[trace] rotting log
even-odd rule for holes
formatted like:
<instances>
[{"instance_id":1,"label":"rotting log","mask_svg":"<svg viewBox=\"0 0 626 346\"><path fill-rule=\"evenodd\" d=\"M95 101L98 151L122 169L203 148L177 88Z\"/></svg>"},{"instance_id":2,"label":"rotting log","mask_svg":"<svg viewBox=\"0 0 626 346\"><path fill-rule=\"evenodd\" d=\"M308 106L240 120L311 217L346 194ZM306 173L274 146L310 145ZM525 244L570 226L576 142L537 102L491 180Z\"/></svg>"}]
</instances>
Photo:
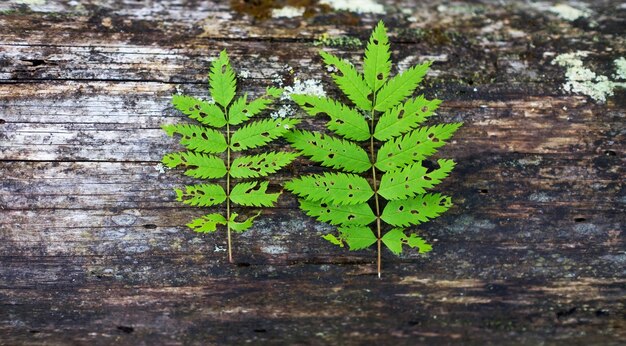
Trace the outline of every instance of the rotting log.
<instances>
[{"instance_id":1,"label":"rotting log","mask_svg":"<svg viewBox=\"0 0 626 346\"><path fill-rule=\"evenodd\" d=\"M311 17L259 20L232 10L228 1L93 2L62 1L7 1L0 6L0 344L234 344L251 343L302 344L622 344L626 338L624 311L626 284L624 241L625 205L626 92L619 89L604 103L562 90L565 68L551 64L556 54L589 51L586 63L599 74L612 76L614 59L626 56L626 7L610 0L566 4L586 11L576 20L563 19L550 3L484 1L474 4L439 1L384 1L386 15L320 11ZM394 61L400 69L428 59L434 62L420 92L444 101L438 113L440 121L464 121L464 126L438 156L456 159L458 167L439 189L454 197L455 207L438 219L419 227L435 249L425 257L408 251L399 257L383 254L384 278L377 280L373 250L353 252L331 246L319 237L331 229L301 214L292 195L284 194L276 210L266 210L251 231L235 237L235 265L227 264L222 234L204 236L191 232L183 225L203 211L176 203L171 188L195 181L177 171L162 171L157 163L163 155L180 147L160 130L160 124L184 121L168 102L175 91L205 97L209 61L222 49L229 50L235 69L250 72L238 85L255 96L278 78L288 85L296 78L322 80L329 95L338 96L316 52L322 48L353 59L363 54L359 47L315 45L319 35L356 37L364 41L379 18L390 26ZM302 159L277 177L277 181L320 170ZM322 129L322 121L299 114L304 129Z\"/></svg>"}]
</instances>

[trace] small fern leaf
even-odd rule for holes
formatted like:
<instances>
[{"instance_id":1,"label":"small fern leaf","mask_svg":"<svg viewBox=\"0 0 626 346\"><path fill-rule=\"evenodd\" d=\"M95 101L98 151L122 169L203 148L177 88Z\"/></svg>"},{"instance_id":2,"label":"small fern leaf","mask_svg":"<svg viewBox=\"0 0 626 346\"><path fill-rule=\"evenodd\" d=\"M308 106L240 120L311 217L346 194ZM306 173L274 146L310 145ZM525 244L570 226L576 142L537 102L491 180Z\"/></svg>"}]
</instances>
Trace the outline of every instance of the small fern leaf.
<instances>
[{"instance_id":1,"label":"small fern leaf","mask_svg":"<svg viewBox=\"0 0 626 346\"><path fill-rule=\"evenodd\" d=\"M257 115L271 105L274 100L269 98L261 97L256 99L249 103L247 103L247 93L242 96L234 101L229 110L229 117L228 122L232 125L238 125L246 121L250 118Z\"/></svg>"},{"instance_id":2,"label":"small fern leaf","mask_svg":"<svg viewBox=\"0 0 626 346\"><path fill-rule=\"evenodd\" d=\"M184 152L171 153L164 156L162 160L163 164L170 168L174 168L181 165L190 168L185 171L185 175L197 178L205 179L210 178L222 178L227 172L226 166L222 160L223 159L210 155L188 151Z\"/></svg>"},{"instance_id":3,"label":"small fern leaf","mask_svg":"<svg viewBox=\"0 0 626 346\"><path fill-rule=\"evenodd\" d=\"M240 151L263 146L275 139L281 137L297 124L300 122L296 119L265 119L250 123L240 128L234 132L231 138L231 149L234 151Z\"/></svg>"},{"instance_id":4,"label":"small fern leaf","mask_svg":"<svg viewBox=\"0 0 626 346\"><path fill-rule=\"evenodd\" d=\"M368 123L362 115L356 110L342 104L330 98L324 97L319 97L311 95L302 95L294 94L290 97L297 103L309 114L313 116L320 114L324 114L330 117L330 121L327 122L327 128L348 139L359 141L369 140L370 136L370 131Z\"/></svg>"},{"instance_id":5,"label":"small fern leaf","mask_svg":"<svg viewBox=\"0 0 626 346\"><path fill-rule=\"evenodd\" d=\"M381 178L380 186L378 191L381 196L388 200L394 200L405 199L412 196L425 193L427 189L432 187L440 183L442 179L446 178L453 169L455 164L453 160L441 159L438 162L440 168L427 173L427 168L422 166L421 162L411 164L400 170L386 172Z\"/></svg>"},{"instance_id":6,"label":"small fern leaf","mask_svg":"<svg viewBox=\"0 0 626 346\"><path fill-rule=\"evenodd\" d=\"M211 233L216 231L218 225L226 225L227 223L226 218L220 214L212 213L214 214L209 214L193 220L193 221L186 225L196 232L201 233Z\"/></svg>"},{"instance_id":7,"label":"small fern leaf","mask_svg":"<svg viewBox=\"0 0 626 346\"><path fill-rule=\"evenodd\" d=\"M215 104L208 103L193 97L182 95L173 95L172 102L175 107L183 113L193 119L198 121L203 124L209 126L219 128L226 124L225 116L220 107Z\"/></svg>"},{"instance_id":8,"label":"small fern leaf","mask_svg":"<svg viewBox=\"0 0 626 346\"><path fill-rule=\"evenodd\" d=\"M396 106L386 111L379 119L375 127L374 136L377 140L385 141L403 134L416 128L434 113L441 101L436 99L431 101L427 100L421 95L418 98L411 99L404 103Z\"/></svg>"},{"instance_id":9,"label":"small fern leaf","mask_svg":"<svg viewBox=\"0 0 626 346\"><path fill-rule=\"evenodd\" d=\"M462 124L460 123L451 123L449 124L441 124L429 127L423 127L396 138L383 144L379 150L377 156L376 167L384 172L401 168L411 163L422 160L427 157L435 153L439 147L445 145L445 141L451 137Z\"/></svg>"},{"instance_id":10,"label":"small fern leaf","mask_svg":"<svg viewBox=\"0 0 626 346\"><path fill-rule=\"evenodd\" d=\"M300 202L300 207L307 215L315 218L320 221L335 225L365 226L373 222L376 218L370 206L366 203L351 205L335 205L324 202L313 202L301 199Z\"/></svg>"},{"instance_id":11,"label":"small fern leaf","mask_svg":"<svg viewBox=\"0 0 626 346\"><path fill-rule=\"evenodd\" d=\"M243 206L258 207L270 207L274 205L279 197L280 193L266 193L267 188L269 183L267 181L259 182L254 181L252 182L243 182L235 185L230 193L230 200L235 203Z\"/></svg>"},{"instance_id":12,"label":"small fern leaf","mask_svg":"<svg viewBox=\"0 0 626 346\"><path fill-rule=\"evenodd\" d=\"M247 230L251 227L252 227L254 219L255 219L262 213L260 212L259 212L255 215L250 217L244 221L242 222L238 222L234 220L238 217L238 213L232 213L231 216L230 220L228 222L229 228L236 232L243 232Z\"/></svg>"},{"instance_id":13,"label":"small fern leaf","mask_svg":"<svg viewBox=\"0 0 626 346\"><path fill-rule=\"evenodd\" d=\"M371 168L371 163L366 151L353 142L324 135L318 132L300 131L296 130L285 135L285 138L291 143L293 147L300 151L303 155L308 156L314 161L319 162L325 167L330 167L348 172L360 173L366 171Z\"/></svg>"},{"instance_id":14,"label":"small fern leaf","mask_svg":"<svg viewBox=\"0 0 626 346\"><path fill-rule=\"evenodd\" d=\"M381 87L376 96L374 108L378 111L384 112L390 109L412 94L415 89L419 84L428 70L430 63L423 63L425 64L416 65L389 80L386 84Z\"/></svg>"},{"instance_id":15,"label":"small fern leaf","mask_svg":"<svg viewBox=\"0 0 626 346\"><path fill-rule=\"evenodd\" d=\"M323 51L319 51L326 65L334 67L338 70L339 74L335 73L331 74L335 82L348 98L351 101L358 107L366 111L370 111L372 108L372 102L370 98L372 94L370 89L360 73L358 73L354 66L350 63L331 54Z\"/></svg>"},{"instance_id":16,"label":"small fern leaf","mask_svg":"<svg viewBox=\"0 0 626 346\"><path fill-rule=\"evenodd\" d=\"M175 124L173 125L163 125L162 128L169 136L173 136L175 134L179 134L182 136L180 143L188 149L198 152L211 153L220 153L226 150L227 146L225 137L218 131L202 126L186 124Z\"/></svg>"},{"instance_id":17,"label":"small fern leaf","mask_svg":"<svg viewBox=\"0 0 626 346\"><path fill-rule=\"evenodd\" d=\"M310 201L319 201L336 205L353 205L367 202L374 193L368 182L365 178L353 174L339 173L325 173L322 175L315 175L307 176L289 181L284 185L286 189L301 197Z\"/></svg>"},{"instance_id":18,"label":"small fern leaf","mask_svg":"<svg viewBox=\"0 0 626 346\"><path fill-rule=\"evenodd\" d=\"M219 57L212 62L209 74L210 93L216 103L225 108L230 104L235 95L236 89L236 85L235 74L231 67L228 55L225 50L222 50Z\"/></svg>"},{"instance_id":19,"label":"small fern leaf","mask_svg":"<svg viewBox=\"0 0 626 346\"><path fill-rule=\"evenodd\" d=\"M388 232L382 237L382 241L394 254L399 255L401 254L403 245L407 245L412 248L417 247L420 253L424 253L428 252L432 250L432 246L425 241L420 237L415 234L411 234L407 237L402 229L398 228L394 228Z\"/></svg>"},{"instance_id":20,"label":"small fern leaf","mask_svg":"<svg viewBox=\"0 0 626 346\"><path fill-rule=\"evenodd\" d=\"M323 235L322 238L328 241L334 245L341 246L339 247L344 247L344 245L342 241L334 235L332 234L325 234L327 235Z\"/></svg>"},{"instance_id":21,"label":"small fern leaf","mask_svg":"<svg viewBox=\"0 0 626 346\"><path fill-rule=\"evenodd\" d=\"M373 31L365 51L364 66L364 78L371 90L375 92L386 82L391 70L391 57L389 49L389 44L386 29L382 21L381 20Z\"/></svg>"},{"instance_id":22,"label":"small fern leaf","mask_svg":"<svg viewBox=\"0 0 626 346\"><path fill-rule=\"evenodd\" d=\"M225 201L227 196L222 187L216 184L201 184L199 185L195 185L185 186L185 191L179 189L175 189L177 197L177 201L193 206L210 206L219 204Z\"/></svg>"},{"instance_id":23,"label":"small fern leaf","mask_svg":"<svg viewBox=\"0 0 626 346\"><path fill-rule=\"evenodd\" d=\"M369 227L361 226L354 226L350 227L341 227L338 229L340 234L341 239L345 241L348 245L351 251L359 250L367 248L376 242L377 238Z\"/></svg>"},{"instance_id":24,"label":"small fern leaf","mask_svg":"<svg viewBox=\"0 0 626 346\"><path fill-rule=\"evenodd\" d=\"M233 161L231 165L230 175L234 178L253 178L266 176L276 172L289 164L298 157L299 154L287 152L270 152L252 156L240 156Z\"/></svg>"},{"instance_id":25,"label":"small fern leaf","mask_svg":"<svg viewBox=\"0 0 626 346\"><path fill-rule=\"evenodd\" d=\"M407 200L395 200L388 203L382 213L381 219L392 226L398 226L405 227L411 225L417 225L437 217L452 206L451 198L447 196L443 196L438 193L431 193L427 194L423 194Z\"/></svg>"}]
</instances>

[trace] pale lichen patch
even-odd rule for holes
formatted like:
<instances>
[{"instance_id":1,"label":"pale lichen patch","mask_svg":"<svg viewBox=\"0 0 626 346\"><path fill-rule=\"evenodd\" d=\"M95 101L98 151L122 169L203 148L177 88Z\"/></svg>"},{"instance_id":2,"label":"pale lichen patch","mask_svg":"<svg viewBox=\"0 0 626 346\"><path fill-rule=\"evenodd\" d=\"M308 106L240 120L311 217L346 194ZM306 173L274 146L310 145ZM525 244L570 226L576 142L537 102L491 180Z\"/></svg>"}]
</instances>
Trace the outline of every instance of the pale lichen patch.
<instances>
[{"instance_id":1,"label":"pale lichen patch","mask_svg":"<svg viewBox=\"0 0 626 346\"><path fill-rule=\"evenodd\" d=\"M341 10L354 12L359 13L386 14L383 5L379 4L372 0L321 0L320 3L322 5L327 5L336 10Z\"/></svg>"},{"instance_id":2,"label":"pale lichen patch","mask_svg":"<svg viewBox=\"0 0 626 346\"><path fill-rule=\"evenodd\" d=\"M585 8L576 8L571 6L567 4L558 4L549 8L549 11L555 14L561 18L570 21L574 21L579 18L586 18L591 15L591 11Z\"/></svg>"},{"instance_id":3,"label":"pale lichen patch","mask_svg":"<svg viewBox=\"0 0 626 346\"><path fill-rule=\"evenodd\" d=\"M278 9L272 9L272 14L270 15L274 18L290 18L299 17L303 15L305 11L304 7L285 6L285 7Z\"/></svg>"}]
</instances>

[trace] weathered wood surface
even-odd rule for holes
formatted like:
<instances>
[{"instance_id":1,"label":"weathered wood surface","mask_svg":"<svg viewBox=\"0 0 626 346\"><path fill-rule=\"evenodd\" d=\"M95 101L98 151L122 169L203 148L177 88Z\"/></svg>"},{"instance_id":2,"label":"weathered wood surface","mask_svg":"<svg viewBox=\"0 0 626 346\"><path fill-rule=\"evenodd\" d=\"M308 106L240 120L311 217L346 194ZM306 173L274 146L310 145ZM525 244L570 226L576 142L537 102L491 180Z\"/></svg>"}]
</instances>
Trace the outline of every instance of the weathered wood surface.
<instances>
[{"instance_id":1,"label":"weathered wood surface","mask_svg":"<svg viewBox=\"0 0 626 346\"><path fill-rule=\"evenodd\" d=\"M626 216L625 171L626 93L618 88L604 105L582 95L563 93L564 68L550 64L556 54L589 50L587 61L600 74L611 75L613 59L626 55L626 7L618 1L575 2L569 5L588 8L588 17L568 21L547 10L553 3L483 1L479 3L385 1L385 15L330 12L311 17L258 20L232 11L228 2L190 1L39 1L2 2L0 12L0 344L242 344L247 342L277 344L620 344L626 341L624 224ZM384 279L375 278L374 251L348 252L325 243L319 236L330 229L300 214L293 196L283 195L276 211L266 211L252 230L235 238L237 266L226 263L223 236L197 236L182 226L201 211L176 204L171 188L193 181L175 171L159 172L157 164L163 154L179 148L158 126L182 120L169 104L169 96L178 90L206 97L206 72L211 58L221 49L228 49L236 69L248 69L251 76L240 82L240 89L258 93L278 75L290 84L294 77L322 79L329 93L336 93L321 66L314 40L323 33L367 38L373 24L382 17L391 26L393 60L406 66L425 59L435 60L423 92L445 100L439 114L441 121L465 121L465 125L440 155L458 160L456 172L439 188L454 196L456 206L441 218L421 227L436 247L429 256L384 254ZM316 170L303 159L278 178ZM333 47L336 53L357 58L363 53L359 48ZM322 120L306 118L301 127L320 128Z\"/></svg>"}]
</instances>

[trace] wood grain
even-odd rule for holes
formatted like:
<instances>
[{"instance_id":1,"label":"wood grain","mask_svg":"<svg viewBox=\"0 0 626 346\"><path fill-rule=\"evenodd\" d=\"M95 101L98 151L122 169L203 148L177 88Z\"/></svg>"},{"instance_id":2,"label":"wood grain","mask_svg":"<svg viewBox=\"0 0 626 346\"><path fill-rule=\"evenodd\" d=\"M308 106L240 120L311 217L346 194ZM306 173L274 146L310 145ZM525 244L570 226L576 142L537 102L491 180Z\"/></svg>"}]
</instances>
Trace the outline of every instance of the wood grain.
<instances>
[{"instance_id":1,"label":"wood grain","mask_svg":"<svg viewBox=\"0 0 626 346\"><path fill-rule=\"evenodd\" d=\"M384 1L385 16L334 11L306 18L256 19L232 10L228 1L51 1L3 1L0 12L0 345L87 344L275 344L279 345L554 344L616 345L626 343L626 285L624 227L626 219L625 161L626 137L626 91L618 88L605 104L562 90L565 69L550 63L557 54L588 50L587 64L596 72L612 77L614 60L626 55L626 8L614 0L567 2L572 7L586 6L589 15L569 22L548 9L559 2L510 2ZM234 237L236 264L227 264L222 234L206 236L191 232L183 225L205 211L177 204L172 188L195 182L178 170L161 170L157 164L165 153L181 149L159 126L186 120L169 103L175 92L207 97L207 68L217 52L227 48L236 70L247 69L250 77L240 79L239 89L257 95L279 77L287 86L296 78L321 80L330 96L341 97L326 74L317 52L322 48L359 62L362 47L321 47L314 42L321 34L348 35L365 41L379 18L389 23L394 59L400 70L427 59L434 62L420 92L444 100L436 121L464 121L464 126L438 156L454 158L459 165L439 189L454 198L455 208L419 229L435 246L427 256L407 251L399 257L383 254L383 279L377 280L374 250L352 252L329 245L319 237L332 229L301 214L294 196L283 194L275 210L265 210L251 231ZM293 176L320 171L303 157L276 177L276 185ZM305 129L323 129L323 120L296 113Z\"/></svg>"}]
</instances>

